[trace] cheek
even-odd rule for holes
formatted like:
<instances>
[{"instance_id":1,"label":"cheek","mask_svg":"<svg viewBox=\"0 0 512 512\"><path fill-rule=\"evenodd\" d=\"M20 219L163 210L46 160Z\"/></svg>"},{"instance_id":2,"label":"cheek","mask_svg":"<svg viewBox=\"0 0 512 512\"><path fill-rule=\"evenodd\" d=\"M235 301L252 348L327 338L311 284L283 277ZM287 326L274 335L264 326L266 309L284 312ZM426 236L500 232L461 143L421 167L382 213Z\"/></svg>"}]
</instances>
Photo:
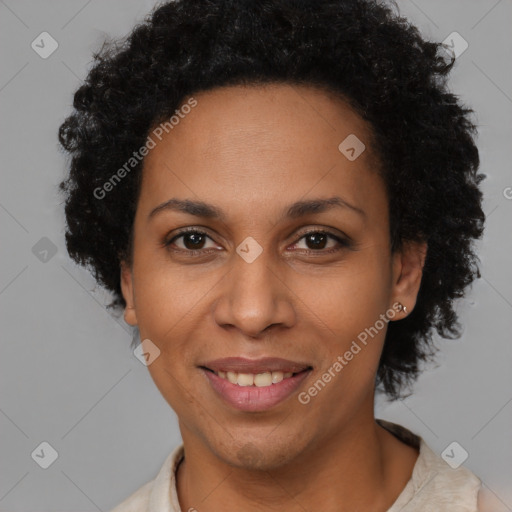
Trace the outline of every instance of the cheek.
<instances>
[{"instance_id":1,"label":"cheek","mask_svg":"<svg viewBox=\"0 0 512 512\"><path fill-rule=\"evenodd\" d=\"M134 282L137 318L141 335L158 340L163 343L169 340L179 341L182 337L179 333L183 331L184 325L188 322L187 318L192 317L206 297L209 289L215 284L212 273L203 275L193 274L185 269L154 258L146 257L142 253L139 259L140 264L134 265Z\"/></svg>"},{"instance_id":2,"label":"cheek","mask_svg":"<svg viewBox=\"0 0 512 512\"><path fill-rule=\"evenodd\" d=\"M328 274L321 277L315 276L301 276L298 280L297 294L308 307L312 317L319 318L331 333L334 340L339 334L340 347L365 329L373 325L390 306L391 279L389 259L385 257L385 253L378 251L375 246L372 251L368 250L363 250L352 255L350 260Z\"/></svg>"},{"instance_id":3,"label":"cheek","mask_svg":"<svg viewBox=\"0 0 512 512\"><path fill-rule=\"evenodd\" d=\"M385 314L390 308L390 281L389 258L385 257L386 253L375 250L359 258L357 263L345 269L340 269L321 287L312 287L315 293L310 293L306 302L316 314L311 317L319 317L321 321L318 326L326 335L319 340L325 352L321 367L317 376L321 381L316 388L321 388L326 406L336 396L335 401L359 400L373 385L389 321ZM331 391L323 393L324 385Z\"/></svg>"},{"instance_id":4,"label":"cheek","mask_svg":"<svg viewBox=\"0 0 512 512\"><path fill-rule=\"evenodd\" d=\"M188 425L193 425L203 421L206 426L211 419L207 414L208 405L201 396L194 392L194 389L185 380L186 376L186 372L180 373L183 369L179 360L177 365L167 359L167 355L161 354L161 357L156 360L148 367L151 377L160 393L182 422Z\"/></svg>"}]
</instances>

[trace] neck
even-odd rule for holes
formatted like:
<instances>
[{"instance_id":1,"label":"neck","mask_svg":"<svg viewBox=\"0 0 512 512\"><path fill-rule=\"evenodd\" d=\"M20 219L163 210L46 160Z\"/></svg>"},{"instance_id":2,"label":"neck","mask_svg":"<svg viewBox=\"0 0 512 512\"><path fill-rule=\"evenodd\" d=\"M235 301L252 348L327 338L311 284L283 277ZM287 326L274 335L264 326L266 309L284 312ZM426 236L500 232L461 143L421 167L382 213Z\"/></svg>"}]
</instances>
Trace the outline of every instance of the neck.
<instances>
[{"instance_id":1,"label":"neck","mask_svg":"<svg viewBox=\"0 0 512 512\"><path fill-rule=\"evenodd\" d=\"M182 431L186 457L178 469L177 482L178 494L182 511L203 510L218 511L225 510L228 503L229 509L253 512L264 510L286 512L310 510L345 512L356 510L386 511L395 501L410 477L417 455L416 451L402 443L376 423L372 415L352 423L329 438L320 440L286 464L270 470L249 470L226 464L198 439Z\"/></svg>"}]
</instances>

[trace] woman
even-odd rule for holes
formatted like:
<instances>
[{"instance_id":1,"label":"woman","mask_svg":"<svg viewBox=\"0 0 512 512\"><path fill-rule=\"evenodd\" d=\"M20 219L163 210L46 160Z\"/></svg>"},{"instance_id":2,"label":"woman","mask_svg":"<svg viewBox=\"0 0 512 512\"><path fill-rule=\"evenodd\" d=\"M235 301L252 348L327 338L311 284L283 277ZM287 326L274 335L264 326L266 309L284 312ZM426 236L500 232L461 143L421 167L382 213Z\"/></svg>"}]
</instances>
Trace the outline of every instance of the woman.
<instances>
[{"instance_id":1,"label":"woman","mask_svg":"<svg viewBox=\"0 0 512 512\"><path fill-rule=\"evenodd\" d=\"M92 268L98 281L115 294L114 306L123 309L126 322L138 330L141 343L137 349L160 392L177 414L183 443L169 455L158 475L116 507L115 511L307 510L348 511L476 511L481 481L464 466L450 467L422 438L399 425L374 418L374 393L381 389L392 399L401 398L420 372L420 363L433 357L432 333L448 337L458 334L453 302L479 274L472 244L483 232L478 151L473 140L475 124L444 83L453 64L440 44L424 41L415 27L374 1L185 1L164 3L120 45L104 48L74 99L75 110L60 128L60 142L72 156L70 174L61 187L66 195L67 247L72 258Z\"/></svg>"}]
</instances>

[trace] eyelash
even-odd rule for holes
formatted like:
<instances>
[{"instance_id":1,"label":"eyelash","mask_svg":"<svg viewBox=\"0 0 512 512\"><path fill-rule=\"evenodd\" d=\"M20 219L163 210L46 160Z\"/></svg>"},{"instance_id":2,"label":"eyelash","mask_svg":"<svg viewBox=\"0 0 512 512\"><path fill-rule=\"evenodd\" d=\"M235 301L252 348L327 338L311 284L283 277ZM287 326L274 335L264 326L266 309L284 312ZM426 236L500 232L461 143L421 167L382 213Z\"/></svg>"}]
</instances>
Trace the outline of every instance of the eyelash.
<instances>
[{"instance_id":1,"label":"eyelash","mask_svg":"<svg viewBox=\"0 0 512 512\"><path fill-rule=\"evenodd\" d=\"M297 244L297 243L308 235L315 234L323 234L338 242L341 247L327 250L298 250L305 252L309 255L313 253L321 255L336 253L344 249L351 248L352 244L350 240L338 236L328 231L320 229L312 229L302 233L300 237L293 245ZM196 234L205 236L211 239L207 233L196 228L186 228L181 230L169 240L164 240L163 245L164 247L168 248L174 252L185 253L187 256L192 257L207 254L212 250L198 250L178 249L174 249L170 247L173 242L187 234Z\"/></svg>"}]
</instances>

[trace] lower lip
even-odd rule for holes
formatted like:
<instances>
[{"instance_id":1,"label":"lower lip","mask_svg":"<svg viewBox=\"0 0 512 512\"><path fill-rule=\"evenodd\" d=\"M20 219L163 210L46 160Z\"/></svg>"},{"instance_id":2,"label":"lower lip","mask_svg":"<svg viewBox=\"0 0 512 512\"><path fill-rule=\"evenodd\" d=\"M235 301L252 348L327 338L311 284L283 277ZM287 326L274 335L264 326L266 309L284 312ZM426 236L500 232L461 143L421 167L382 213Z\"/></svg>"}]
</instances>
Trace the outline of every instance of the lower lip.
<instances>
[{"instance_id":1,"label":"lower lip","mask_svg":"<svg viewBox=\"0 0 512 512\"><path fill-rule=\"evenodd\" d=\"M251 412L264 411L270 409L290 396L294 393L310 372L310 370L305 370L290 377L278 383L263 387L251 386L241 386L234 384L210 371L202 369L208 378L210 383L215 391L230 405L236 409Z\"/></svg>"}]
</instances>

